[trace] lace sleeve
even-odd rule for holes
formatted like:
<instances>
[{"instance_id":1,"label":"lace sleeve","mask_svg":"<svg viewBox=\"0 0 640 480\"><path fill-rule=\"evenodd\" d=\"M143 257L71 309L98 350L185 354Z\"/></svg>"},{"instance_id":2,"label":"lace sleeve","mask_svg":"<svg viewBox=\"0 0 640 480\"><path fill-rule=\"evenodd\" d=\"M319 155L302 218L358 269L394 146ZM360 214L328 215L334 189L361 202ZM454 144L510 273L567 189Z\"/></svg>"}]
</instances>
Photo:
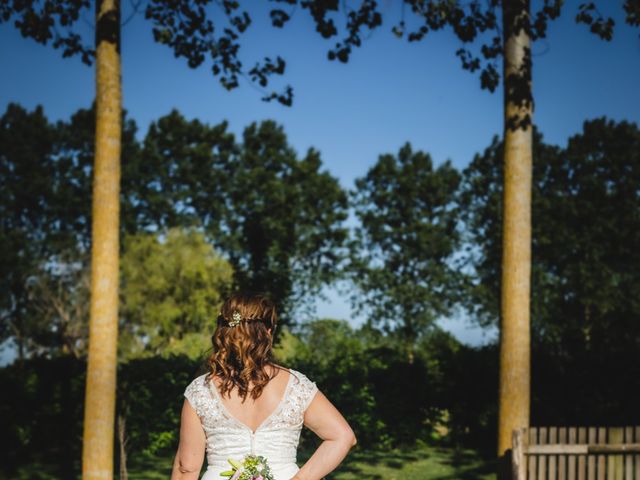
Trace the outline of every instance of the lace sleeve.
<instances>
[{"instance_id":1,"label":"lace sleeve","mask_svg":"<svg viewBox=\"0 0 640 480\"><path fill-rule=\"evenodd\" d=\"M198 377L187 386L184 392L184 396L188 401L199 417L203 417L207 392L203 374L203 376Z\"/></svg>"},{"instance_id":2,"label":"lace sleeve","mask_svg":"<svg viewBox=\"0 0 640 480\"><path fill-rule=\"evenodd\" d=\"M306 410L312 401L318 391L318 388L315 382L311 381L308 377L300 372L296 372L299 382L298 388L301 401L302 412L306 411Z\"/></svg>"}]
</instances>

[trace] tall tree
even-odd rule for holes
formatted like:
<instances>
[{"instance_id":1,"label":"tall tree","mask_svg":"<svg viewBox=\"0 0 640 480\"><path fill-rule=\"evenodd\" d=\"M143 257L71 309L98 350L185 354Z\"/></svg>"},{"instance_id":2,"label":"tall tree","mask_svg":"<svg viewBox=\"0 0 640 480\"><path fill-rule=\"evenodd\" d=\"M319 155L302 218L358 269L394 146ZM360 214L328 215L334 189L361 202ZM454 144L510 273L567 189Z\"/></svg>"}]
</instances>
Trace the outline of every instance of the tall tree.
<instances>
[{"instance_id":1,"label":"tall tree","mask_svg":"<svg viewBox=\"0 0 640 480\"><path fill-rule=\"evenodd\" d=\"M503 0L502 18L503 34L504 122L504 196L503 201L500 338L498 456L503 456L512 446L512 433L515 428L528 426L530 421L530 386L531 382L530 319L531 231L532 124L533 107L531 84L531 39L532 33L529 0ZM505 478L510 476L508 458L503 458L499 475Z\"/></svg>"},{"instance_id":2,"label":"tall tree","mask_svg":"<svg viewBox=\"0 0 640 480\"><path fill-rule=\"evenodd\" d=\"M162 233L144 233L129 235L125 238L122 262L122 302L121 331L123 338L120 347L122 358L129 358L147 355L167 355L181 353L194 357L200 356L210 346L209 337L205 332L213 330L218 312L224 298L231 288L233 270L230 264L215 252L202 233L196 231L174 228Z\"/></svg>"},{"instance_id":3,"label":"tall tree","mask_svg":"<svg viewBox=\"0 0 640 480\"><path fill-rule=\"evenodd\" d=\"M120 0L97 0L96 6L96 135L92 198L91 273L88 356L83 431L83 448L82 466L83 479L111 478L113 470L113 444L117 357L119 277L120 163L122 128L122 103L120 53Z\"/></svg>"},{"instance_id":4,"label":"tall tree","mask_svg":"<svg viewBox=\"0 0 640 480\"><path fill-rule=\"evenodd\" d=\"M463 179L460 198L462 217L465 223L465 242L476 247L469 249L469 260L474 269L478 282L474 284L466 306L480 325L484 327L499 326L500 308L502 243L504 172L503 164L504 156L503 140L496 136L482 154L476 154L470 165L463 172ZM559 160L558 149L543 142L540 133L534 129L533 142L534 162L548 163ZM533 238L534 245L539 234L534 223ZM533 200L538 201L540 197L535 190Z\"/></svg>"},{"instance_id":5,"label":"tall tree","mask_svg":"<svg viewBox=\"0 0 640 480\"><path fill-rule=\"evenodd\" d=\"M26 281L37 271L40 261L51 253L46 237L47 229L52 225L49 207L54 192L50 180L53 175L52 158L55 154L55 129L50 125L41 107L29 113L17 105L10 104L0 120L0 188L3 192L0 204L0 268L3 273L0 277L0 316L0 341L13 339L17 346L19 360L23 360L29 351L28 333L30 329L28 315L29 298Z\"/></svg>"},{"instance_id":6,"label":"tall tree","mask_svg":"<svg viewBox=\"0 0 640 480\"><path fill-rule=\"evenodd\" d=\"M244 130L239 154L230 158L225 171L229 181L227 204L222 223L225 233L219 237L221 248L228 253L235 270L236 284L243 288L269 292L283 309L285 322L289 322L294 307L308 304L311 294L318 294L321 286L337 278L343 256L341 249L347 235L343 223L347 216L347 196L336 178L322 168L320 152L310 147L301 159L288 143L284 129L272 121L264 121L259 124L253 123Z\"/></svg>"},{"instance_id":7,"label":"tall tree","mask_svg":"<svg viewBox=\"0 0 640 480\"><path fill-rule=\"evenodd\" d=\"M358 306L368 313L373 323L396 335L404 347L409 361L413 361L415 343L419 335L434 327L437 318L450 314L463 295L465 277L455 265L453 256L459 246L458 211L455 201L461 176L448 161L435 169L429 155L421 151L413 152L410 144L406 143L396 155L382 155L365 177L355 180L356 188L353 193L355 212L361 224L356 228L350 267L351 277L360 290L354 298Z\"/></svg>"},{"instance_id":8,"label":"tall tree","mask_svg":"<svg viewBox=\"0 0 640 480\"><path fill-rule=\"evenodd\" d=\"M163 230L177 226L203 226L214 241L222 234L221 222L229 186L229 178L225 166L238 151L234 135L227 131L228 123L224 121L217 125L211 126L196 119L188 120L179 112L175 109L151 123L141 146L139 168L131 171L131 186L128 190L135 196L138 206L136 216L130 218L131 224L126 232L135 233L143 223L147 228Z\"/></svg>"},{"instance_id":9,"label":"tall tree","mask_svg":"<svg viewBox=\"0 0 640 480\"><path fill-rule=\"evenodd\" d=\"M336 178L323 169L320 153L311 147L301 158L289 144L283 128L272 121L253 123L245 128L241 141L228 132L226 121L212 127L197 120L188 121L175 110L151 124L141 154L143 163L155 174L136 188L149 204L149 218L157 218L161 228L178 224L202 226L210 242L229 259L234 268L234 283L237 288L267 291L282 309L284 322L288 322L295 307L305 304L320 287L336 278L343 255L342 248L347 232L342 224L347 215L347 197Z\"/></svg>"}]
</instances>

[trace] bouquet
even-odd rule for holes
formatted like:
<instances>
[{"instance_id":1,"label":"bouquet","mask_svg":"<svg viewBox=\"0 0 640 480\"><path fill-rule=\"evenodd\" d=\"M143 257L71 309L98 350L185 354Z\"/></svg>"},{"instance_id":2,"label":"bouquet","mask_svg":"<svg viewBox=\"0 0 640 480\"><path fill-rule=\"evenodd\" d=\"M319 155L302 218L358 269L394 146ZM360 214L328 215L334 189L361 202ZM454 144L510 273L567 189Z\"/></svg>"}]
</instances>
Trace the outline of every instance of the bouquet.
<instances>
[{"instance_id":1,"label":"bouquet","mask_svg":"<svg viewBox=\"0 0 640 480\"><path fill-rule=\"evenodd\" d=\"M228 470L221 473L221 476L230 477L229 480L275 480L265 457L254 455L246 455L241 463L232 459L228 459L228 461L232 467L232 470Z\"/></svg>"}]
</instances>

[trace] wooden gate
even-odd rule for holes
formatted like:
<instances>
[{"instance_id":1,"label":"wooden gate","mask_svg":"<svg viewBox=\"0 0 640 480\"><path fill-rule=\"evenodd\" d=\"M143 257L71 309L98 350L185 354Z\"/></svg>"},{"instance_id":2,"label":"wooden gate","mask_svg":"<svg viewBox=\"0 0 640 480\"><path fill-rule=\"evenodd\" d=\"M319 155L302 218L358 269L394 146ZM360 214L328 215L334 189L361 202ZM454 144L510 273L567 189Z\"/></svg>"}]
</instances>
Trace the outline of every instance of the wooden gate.
<instances>
[{"instance_id":1,"label":"wooden gate","mask_svg":"<svg viewBox=\"0 0 640 480\"><path fill-rule=\"evenodd\" d=\"M514 430L513 434L512 463L514 480L640 480L640 426L616 427L532 427Z\"/></svg>"}]
</instances>

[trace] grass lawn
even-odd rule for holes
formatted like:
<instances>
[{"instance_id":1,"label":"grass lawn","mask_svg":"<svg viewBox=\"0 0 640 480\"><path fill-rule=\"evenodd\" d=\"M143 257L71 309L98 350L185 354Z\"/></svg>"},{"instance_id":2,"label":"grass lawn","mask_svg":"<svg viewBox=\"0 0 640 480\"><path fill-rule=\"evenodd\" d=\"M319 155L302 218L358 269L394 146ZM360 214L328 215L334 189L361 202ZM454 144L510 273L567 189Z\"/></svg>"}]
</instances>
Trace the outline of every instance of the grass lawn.
<instances>
[{"instance_id":1,"label":"grass lawn","mask_svg":"<svg viewBox=\"0 0 640 480\"><path fill-rule=\"evenodd\" d=\"M432 445L420 444L412 448L381 450L374 450L355 447L340 467L326 478L334 480L495 480L494 467L493 462L482 459L475 451L449 448ZM128 460L129 480L169 480L173 458L172 454L155 457L131 454ZM0 480L66 480L70 478L79 478L79 458L77 463L67 470L43 464L36 461L21 467L12 476L7 476L0 469ZM313 449L301 450L298 456L298 464L302 465L311 454ZM116 464L115 479L119 478Z\"/></svg>"},{"instance_id":2,"label":"grass lawn","mask_svg":"<svg viewBox=\"0 0 640 480\"><path fill-rule=\"evenodd\" d=\"M333 480L457 480L495 480L494 463L482 459L474 450L453 449L431 445L420 445L411 449L375 450L366 450L355 447L340 467L326 478ZM130 458L129 467L129 480L153 480L168 479L171 468L172 458L139 458ZM302 465L312 452L300 452L298 464Z\"/></svg>"},{"instance_id":3,"label":"grass lawn","mask_svg":"<svg viewBox=\"0 0 640 480\"><path fill-rule=\"evenodd\" d=\"M373 480L400 480L404 479L419 480L443 480L447 479L482 480L495 479L494 466L491 462L481 459L476 452L469 450L456 450L435 446L421 445L412 449L376 451L354 449L345 461L330 477L331 479L344 480L368 479Z\"/></svg>"}]
</instances>

